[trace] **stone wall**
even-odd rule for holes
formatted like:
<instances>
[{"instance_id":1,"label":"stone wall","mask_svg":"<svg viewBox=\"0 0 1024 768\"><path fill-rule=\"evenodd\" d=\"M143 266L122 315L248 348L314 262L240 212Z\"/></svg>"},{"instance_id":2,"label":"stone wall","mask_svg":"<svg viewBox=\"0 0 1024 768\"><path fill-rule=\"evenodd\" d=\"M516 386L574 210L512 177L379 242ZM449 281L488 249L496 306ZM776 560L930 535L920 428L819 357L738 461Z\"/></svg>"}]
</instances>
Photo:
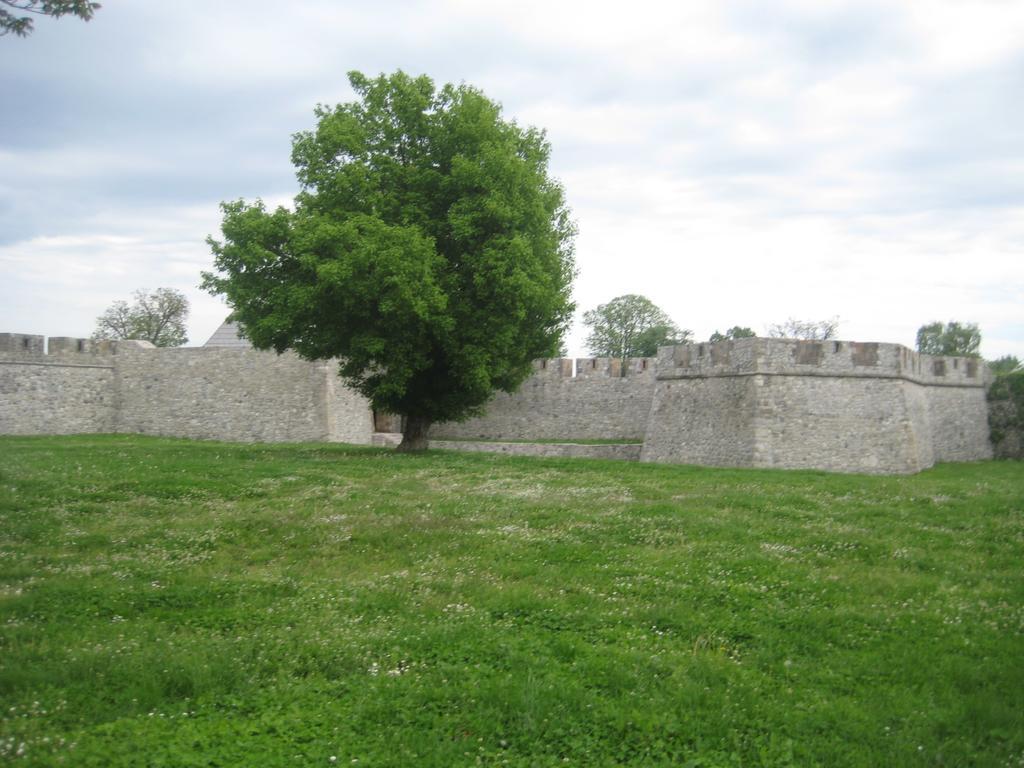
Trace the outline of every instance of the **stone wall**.
<instances>
[{"instance_id":1,"label":"stone wall","mask_svg":"<svg viewBox=\"0 0 1024 768\"><path fill-rule=\"evenodd\" d=\"M21 360L39 361L45 355L45 336L24 334L0 333L0 359L8 361Z\"/></svg>"},{"instance_id":2,"label":"stone wall","mask_svg":"<svg viewBox=\"0 0 1024 768\"><path fill-rule=\"evenodd\" d=\"M280 355L248 349L187 348L157 349L144 342L94 342L84 339L51 338L44 353L44 337L0 334L0 434L57 434L117 432L235 441L275 442L286 441L338 441L369 444L372 431L371 412L365 399L339 383L335 363L309 363L290 353Z\"/></svg>"},{"instance_id":3,"label":"stone wall","mask_svg":"<svg viewBox=\"0 0 1024 768\"><path fill-rule=\"evenodd\" d=\"M662 349L642 460L732 466L811 468L848 472L913 473L940 461L963 461L990 458L985 397L987 368L977 360L964 358L934 358L911 351L900 345L833 341L818 342L781 339L746 339Z\"/></svg>"},{"instance_id":4,"label":"stone wall","mask_svg":"<svg viewBox=\"0 0 1024 768\"><path fill-rule=\"evenodd\" d=\"M62 434L108 432L113 431L115 415L112 366L63 364L49 365L43 363L4 361L0 360L0 434Z\"/></svg>"},{"instance_id":5,"label":"stone wall","mask_svg":"<svg viewBox=\"0 0 1024 768\"><path fill-rule=\"evenodd\" d=\"M970 387L933 385L925 388L928 397L931 438L935 462L960 462L993 458L993 453L988 424L988 408L984 387ZM983 364L986 374L989 369Z\"/></svg>"},{"instance_id":6,"label":"stone wall","mask_svg":"<svg viewBox=\"0 0 1024 768\"><path fill-rule=\"evenodd\" d=\"M120 408L117 432L250 442L325 441L329 438L325 411L326 377L323 365L310 364L289 353L280 356L251 350L191 348L140 351L118 356L118 375Z\"/></svg>"},{"instance_id":7,"label":"stone wall","mask_svg":"<svg viewBox=\"0 0 1024 768\"><path fill-rule=\"evenodd\" d=\"M86 340L80 345L65 345L62 339L53 340L54 355L45 355L45 340L44 336L0 333L0 434L63 434L113 432L116 418L116 403L114 387L114 368L109 345L100 349Z\"/></svg>"},{"instance_id":8,"label":"stone wall","mask_svg":"<svg viewBox=\"0 0 1024 768\"><path fill-rule=\"evenodd\" d=\"M435 424L430 433L431 438L534 440L625 439L642 439L646 428L655 382L655 360L651 358L628 359L624 368L619 359L583 358L578 360L554 359L534 361L534 372L514 394L498 393L488 405L484 416L457 423Z\"/></svg>"},{"instance_id":9,"label":"stone wall","mask_svg":"<svg viewBox=\"0 0 1024 768\"><path fill-rule=\"evenodd\" d=\"M813 468L844 472L913 473L940 461L966 461L991 458L986 397L988 367L970 358L929 358L898 345L768 339L740 340L662 348L658 359L629 360L623 371L616 359L538 360L531 376L514 395L499 394L481 417L459 424L436 424L430 438L513 440L643 439L642 461L749 467ZM239 441L336 441L370 444L374 423L367 401L341 383L334 363L309 363L292 354L277 355L244 347L156 349L144 342L95 342L79 339L0 334L0 434L66 434L82 432L121 432Z\"/></svg>"},{"instance_id":10,"label":"stone wall","mask_svg":"<svg viewBox=\"0 0 1024 768\"><path fill-rule=\"evenodd\" d=\"M344 385L338 374L338 365L333 361L324 365L327 428L329 441L356 444L370 444L375 427L372 410L366 398Z\"/></svg>"},{"instance_id":11,"label":"stone wall","mask_svg":"<svg viewBox=\"0 0 1024 768\"><path fill-rule=\"evenodd\" d=\"M682 381L660 381L653 399L641 460L652 462L690 463L711 466L754 467L754 400L752 395L753 381L748 376L716 379L698 378Z\"/></svg>"},{"instance_id":12,"label":"stone wall","mask_svg":"<svg viewBox=\"0 0 1024 768\"><path fill-rule=\"evenodd\" d=\"M779 468L812 468L845 472L916 472L928 466L919 448L930 443L909 415L902 381L893 379L803 377L760 375L752 377L755 445L752 466Z\"/></svg>"}]
</instances>

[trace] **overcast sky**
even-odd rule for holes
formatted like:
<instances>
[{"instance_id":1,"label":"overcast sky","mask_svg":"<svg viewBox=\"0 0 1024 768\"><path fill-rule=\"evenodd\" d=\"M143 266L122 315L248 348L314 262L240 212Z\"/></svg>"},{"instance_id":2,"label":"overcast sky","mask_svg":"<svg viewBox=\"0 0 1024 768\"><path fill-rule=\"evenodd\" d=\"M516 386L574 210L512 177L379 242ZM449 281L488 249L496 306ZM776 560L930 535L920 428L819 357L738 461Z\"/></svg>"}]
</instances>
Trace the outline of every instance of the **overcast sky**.
<instances>
[{"instance_id":1,"label":"overcast sky","mask_svg":"<svg viewBox=\"0 0 1024 768\"><path fill-rule=\"evenodd\" d=\"M771 322L839 316L842 339L913 344L917 327L932 320L976 321L983 331L983 356L1024 355L1024 1L748 2L416 2L105 0L92 21L41 19L30 37L0 36L0 331L86 337L103 309L139 288L176 287L191 299L190 344L202 344L229 312L220 300L199 291L200 272L212 266L205 236L219 233L219 201L242 198L287 204L298 190L289 159L291 134L313 126L313 106L351 100L346 71L428 73L437 83L465 81L503 104L506 117L548 130L554 175L562 180L578 226L575 298L580 312L624 293L644 293L702 341L716 330L742 324L762 333ZM569 340L570 354L586 354L579 325Z\"/></svg>"}]
</instances>

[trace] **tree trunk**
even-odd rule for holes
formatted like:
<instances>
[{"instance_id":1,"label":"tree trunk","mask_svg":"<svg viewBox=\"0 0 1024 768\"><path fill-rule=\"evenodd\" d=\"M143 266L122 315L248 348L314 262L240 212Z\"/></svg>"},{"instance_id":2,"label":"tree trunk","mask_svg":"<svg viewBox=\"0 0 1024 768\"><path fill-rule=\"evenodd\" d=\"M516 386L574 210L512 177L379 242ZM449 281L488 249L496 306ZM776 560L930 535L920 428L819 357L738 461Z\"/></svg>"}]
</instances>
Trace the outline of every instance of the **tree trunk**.
<instances>
[{"instance_id":1,"label":"tree trunk","mask_svg":"<svg viewBox=\"0 0 1024 768\"><path fill-rule=\"evenodd\" d=\"M428 447L427 435L433 420L422 416L408 415L405 419L402 442L397 447L397 452L412 452L425 451Z\"/></svg>"}]
</instances>

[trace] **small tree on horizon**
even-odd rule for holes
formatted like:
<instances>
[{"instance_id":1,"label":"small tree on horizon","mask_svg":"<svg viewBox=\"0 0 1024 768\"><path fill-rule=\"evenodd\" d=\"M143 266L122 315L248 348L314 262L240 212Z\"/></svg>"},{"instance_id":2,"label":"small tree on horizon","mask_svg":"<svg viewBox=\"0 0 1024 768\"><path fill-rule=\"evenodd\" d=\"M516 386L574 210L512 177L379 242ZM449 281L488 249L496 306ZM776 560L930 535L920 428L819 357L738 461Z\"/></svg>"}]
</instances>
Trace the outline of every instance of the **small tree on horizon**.
<instances>
[{"instance_id":1,"label":"small tree on horizon","mask_svg":"<svg viewBox=\"0 0 1024 768\"><path fill-rule=\"evenodd\" d=\"M116 301L99 317L92 338L98 340L134 339L148 341L158 347L168 347L181 346L188 341L185 325L190 309L188 300L182 292L172 288L159 288L152 292L142 288L134 293L134 302Z\"/></svg>"},{"instance_id":2,"label":"small tree on horizon","mask_svg":"<svg viewBox=\"0 0 1024 768\"><path fill-rule=\"evenodd\" d=\"M789 338L807 340L827 340L837 337L839 326L839 318L835 317L816 321L797 320L791 317L784 322L769 325L767 329L768 336L774 338Z\"/></svg>"},{"instance_id":3,"label":"small tree on horizon","mask_svg":"<svg viewBox=\"0 0 1024 768\"><path fill-rule=\"evenodd\" d=\"M721 341L738 339L743 338L752 338L756 337L756 333L751 329L747 327L733 326L727 330L724 334L718 332L717 330L710 335L709 342L713 343Z\"/></svg>"},{"instance_id":4,"label":"small tree on horizon","mask_svg":"<svg viewBox=\"0 0 1024 768\"><path fill-rule=\"evenodd\" d=\"M980 357L979 350L982 338L978 324L953 321L944 324L938 321L921 326L916 335L917 352L939 356L957 356Z\"/></svg>"},{"instance_id":5,"label":"small tree on horizon","mask_svg":"<svg viewBox=\"0 0 1024 768\"><path fill-rule=\"evenodd\" d=\"M999 376L1024 371L1024 365L1019 358L1013 355L1005 355L994 360L988 361L988 365L994 375Z\"/></svg>"},{"instance_id":6,"label":"small tree on horizon","mask_svg":"<svg viewBox=\"0 0 1024 768\"><path fill-rule=\"evenodd\" d=\"M593 356L617 358L624 361L631 357L649 357L657 354L658 347L683 343L693 336L691 331L680 329L667 314L645 296L633 294L628 294L614 298L610 301L584 313L583 322L591 330L585 342Z\"/></svg>"},{"instance_id":7,"label":"small tree on horizon","mask_svg":"<svg viewBox=\"0 0 1024 768\"><path fill-rule=\"evenodd\" d=\"M473 87L446 85L438 90L427 76L413 78L401 72L372 79L354 71L348 75L357 100L316 110L317 127L294 136L292 158L301 187L293 209L266 210L261 201L223 203L222 241L209 239L217 273L204 273L203 288L226 297L232 314L257 349L292 350L306 360L340 359L340 374L347 384L367 397L374 409L405 416L401 451L426 449L428 428L436 421L459 420L479 412L496 390L514 392L530 372L532 359L554 355L572 316L573 244L574 230L560 185L548 175L549 146L543 132L502 119L501 107Z\"/></svg>"}]
</instances>

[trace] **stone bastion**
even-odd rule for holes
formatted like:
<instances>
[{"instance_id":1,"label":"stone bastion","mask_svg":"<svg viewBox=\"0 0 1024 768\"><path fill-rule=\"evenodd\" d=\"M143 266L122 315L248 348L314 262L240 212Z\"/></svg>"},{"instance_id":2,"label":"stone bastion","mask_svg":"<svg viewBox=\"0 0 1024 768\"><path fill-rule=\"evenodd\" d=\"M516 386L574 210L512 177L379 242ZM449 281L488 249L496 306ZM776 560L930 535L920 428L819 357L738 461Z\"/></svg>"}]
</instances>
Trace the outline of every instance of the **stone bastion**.
<instances>
[{"instance_id":1,"label":"stone bastion","mask_svg":"<svg viewBox=\"0 0 1024 768\"><path fill-rule=\"evenodd\" d=\"M979 359L924 356L896 344L754 338L662 348L657 358L620 360L600 358L538 360L531 375L515 394L498 393L481 416L459 423L436 424L430 435L439 440L614 440L641 442L640 461L743 467L810 468L844 472L913 473L942 461L967 461L991 458L985 392L990 381L987 367ZM0 434L132 433L234 441L325 441L371 444L375 418L366 400L340 381L334 361L307 362L290 353L279 355L242 346L158 349L139 341L108 342L0 333Z\"/></svg>"}]
</instances>

